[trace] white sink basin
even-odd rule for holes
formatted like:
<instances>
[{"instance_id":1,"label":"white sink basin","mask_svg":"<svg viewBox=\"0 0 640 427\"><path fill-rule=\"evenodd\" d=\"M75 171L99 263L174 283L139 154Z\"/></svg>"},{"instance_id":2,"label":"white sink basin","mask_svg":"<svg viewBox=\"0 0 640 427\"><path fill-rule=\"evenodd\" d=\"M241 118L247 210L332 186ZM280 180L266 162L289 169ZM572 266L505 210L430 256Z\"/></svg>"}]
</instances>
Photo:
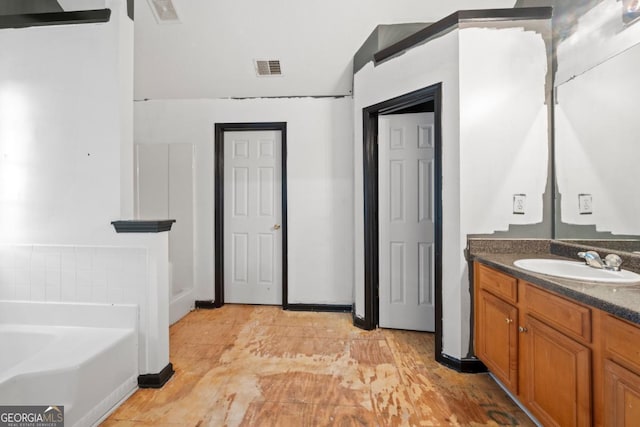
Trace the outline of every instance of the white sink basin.
<instances>
[{"instance_id":1,"label":"white sink basin","mask_svg":"<svg viewBox=\"0 0 640 427\"><path fill-rule=\"evenodd\" d=\"M631 283L640 282L640 275L627 270L615 271L593 268L580 261L555 260L551 259L521 259L514 262L514 266L537 273L563 278L595 282L618 283Z\"/></svg>"}]
</instances>

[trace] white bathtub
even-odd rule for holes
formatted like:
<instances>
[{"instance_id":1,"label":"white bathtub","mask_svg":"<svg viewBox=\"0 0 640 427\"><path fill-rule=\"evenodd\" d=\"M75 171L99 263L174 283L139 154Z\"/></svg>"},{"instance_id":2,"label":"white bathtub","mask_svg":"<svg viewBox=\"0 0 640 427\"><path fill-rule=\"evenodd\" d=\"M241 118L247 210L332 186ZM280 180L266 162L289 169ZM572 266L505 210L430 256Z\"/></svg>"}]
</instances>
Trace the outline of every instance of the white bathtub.
<instances>
[{"instance_id":1,"label":"white bathtub","mask_svg":"<svg viewBox=\"0 0 640 427\"><path fill-rule=\"evenodd\" d=\"M81 427L95 425L114 409L116 405L137 389L138 364L137 339L137 306L88 304L42 303L0 301L0 405L63 405L65 412L65 425Z\"/></svg>"}]
</instances>

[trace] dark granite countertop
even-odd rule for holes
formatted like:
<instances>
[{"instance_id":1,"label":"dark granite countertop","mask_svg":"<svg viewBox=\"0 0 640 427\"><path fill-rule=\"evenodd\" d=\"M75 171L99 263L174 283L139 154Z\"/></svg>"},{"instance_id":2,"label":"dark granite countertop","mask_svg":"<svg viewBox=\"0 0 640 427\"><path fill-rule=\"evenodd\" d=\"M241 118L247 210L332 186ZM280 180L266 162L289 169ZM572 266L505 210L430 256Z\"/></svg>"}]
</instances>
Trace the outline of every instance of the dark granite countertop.
<instances>
[{"instance_id":1,"label":"dark granite countertop","mask_svg":"<svg viewBox=\"0 0 640 427\"><path fill-rule=\"evenodd\" d=\"M501 247L495 250L484 245L469 245L468 260L482 263L501 271L578 302L601 310L640 325L640 283L632 284L606 284L565 279L531 272L514 266L514 261L526 258L539 258L577 260L577 258L569 258L557 255L544 250L546 244L536 241L532 246L523 245L520 241L516 247L509 248ZM524 248L525 252L516 252Z\"/></svg>"}]
</instances>

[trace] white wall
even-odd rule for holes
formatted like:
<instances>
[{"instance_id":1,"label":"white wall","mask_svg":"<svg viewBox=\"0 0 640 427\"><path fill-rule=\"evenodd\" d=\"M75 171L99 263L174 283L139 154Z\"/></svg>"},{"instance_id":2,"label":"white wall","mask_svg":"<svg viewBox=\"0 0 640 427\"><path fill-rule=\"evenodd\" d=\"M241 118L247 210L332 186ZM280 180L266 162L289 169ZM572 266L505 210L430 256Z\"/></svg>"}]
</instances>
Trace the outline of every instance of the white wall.
<instances>
[{"instance_id":1,"label":"white wall","mask_svg":"<svg viewBox=\"0 0 640 427\"><path fill-rule=\"evenodd\" d=\"M458 255L462 253L459 234L460 197L459 192L459 136L459 106L458 31L453 31L445 35L408 51L403 55L374 67L373 63L369 63L354 76L354 127L355 133L354 146L355 232L355 300L357 316L364 317L364 296L363 171L362 162L363 156L362 109L366 107L409 92L442 82L443 86L442 116L443 212L443 284L460 283ZM460 330L460 285L445 285L443 289L443 303L446 307L443 338L448 354L460 354L460 343L454 344L453 340L459 341Z\"/></svg>"},{"instance_id":2,"label":"white wall","mask_svg":"<svg viewBox=\"0 0 640 427\"><path fill-rule=\"evenodd\" d=\"M29 257L22 259L20 267L4 267L1 287L5 299L114 303L134 301L136 291L140 308L140 373L157 373L168 364L168 238L166 234L117 235L109 222L133 216L133 23L126 15L126 0L106 0L103 4L113 12L108 23L37 27L0 30L0 178L0 244L10 248L31 248ZM144 277L126 275L117 269L104 269L105 264L133 252L144 251ZM59 259L73 247L76 262L81 258L92 266L90 270L79 265L65 271ZM49 252L43 256L38 249L45 247ZM86 261L87 255L95 249L95 256Z\"/></svg>"},{"instance_id":3,"label":"white wall","mask_svg":"<svg viewBox=\"0 0 640 427\"><path fill-rule=\"evenodd\" d=\"M135 103L135 142L147 144L162 143L192 143L195 147L196 248L195 253L196 300L214 299L214 124L233 122L287 122L288 227L289 303L334 304L351 304L353 300L353 210L352 101L348 98L280 98L235 100L228 99L148 101Z\"/></svg>"},{"instance_id":4,"label":"white wall","mask_svg":"<svg viewBox=\"0 0 640 427\"><path fill-rule=\"evenodd\" d=\"M113 10L110 22L102 24L89 24L0 30L0 167L0 238L2 242L91 244L112 239L113 232L110 221L133 213L132 120L131 110L133 53L133 23L126 17L126 0L111 0L106 5Z\"/></svg>"},{"instance_id":5,"label":"white wall","mask_svg":"<svg viewBox=\"0 0 640 427\"><path fill-rule=\"evenodd\" d=\"M462 28L460 33L460 246L464 249L468 234L490 234L496 231L507 231L511 226L542 223L549 164L549 138L548 107L545 103L548 59L543 34L550 35L550 23L546 21L524 21L511 24L511 28L490 25L486 28ZM457 253L459 266L461 328L460 333L462 356L468 349L471 306L467 265L461 250ZM513 194L526 194L525 215L513 214ZM442 339L447 353L446 340Z\"/></svg>"},{"instance_id":6,"label":"white wall","mask_svg":"<svg viewBox=\"0 0 640 427\"><path fill-rule=\"evenodd\" d=\"M423 44L390 61L375 67L370 63L356 74L354 87L355 128L354 157L355 183L356 315L364 316L362 182L362 108L439 82L443 83L442 139L443 269L442 275L443 337L443 352L458 359L468 352L470 303L468 276L463 252L468 234L485 233L508 229L510 224L530 224L542 221L542 198L547 178L548 137L545 89L547 59L544 41L537 31L525 31L519 26L536 24L521 22L513 26L475 23ZM527 194L527 215L515 217L512 213L512 198L515 193Z\"/></svg>"},{"instance_id":7,"label":"white wall","mask_svg":"<svg viewBox=\"0 0 640 427\"><path fill-rule=\"evenodd\" d=\"M539 33L516 28L466 28L460 32L460 69L461 171L462 198L461 203L462 222L474 233L492 233L497 230L506 231L511 224L535 224L543 221L543 196L547 181L548 151L548 110L545 101L545 84L547 65L544 42ZM513 194L526 194L525 215L513 214Z\"/></svg>"}]
</instances>

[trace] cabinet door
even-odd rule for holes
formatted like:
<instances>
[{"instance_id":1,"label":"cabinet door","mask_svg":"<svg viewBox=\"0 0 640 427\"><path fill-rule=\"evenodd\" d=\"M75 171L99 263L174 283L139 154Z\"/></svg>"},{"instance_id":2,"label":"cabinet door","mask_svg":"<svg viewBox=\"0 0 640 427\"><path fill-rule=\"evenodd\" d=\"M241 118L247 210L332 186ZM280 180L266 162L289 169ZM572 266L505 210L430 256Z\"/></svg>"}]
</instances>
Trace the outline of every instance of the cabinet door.
<instances>
[{"instance_id":1,"label":"cabinet door","mask_svg":"<svg viewBox=\"0 0 640 427\"><path fill-rule=\"evenodd\" d=\"M604 364L605 400L604 404L605 412L605 426L628 427L637 426L640 421L640 376L624 368L609 360L605 360Z\"/></svg>"},{"instance_id":2,"label":"cabinet door","mask_svg":"<svg viewBox=\"0 0 640 427\"><path fill-rule=\"evenodd\" d=\"M517 326L518 312L516 308L487 292L480 290L478 294L475 351L478 358L484 362L487 367L504 385L517 394L518 390L518 359Z\"/></svg>"},{"instance_id":3,"label":"cabinet door","mask_svg":"<svg viewBox=\"0 0 640 427\"><path fill-rule=\"evenodd\" d=\"M591 350L531 316L526 314L520 339L522 360L522 396L525 404L544 426L591 426Z\"/></svg>"}]
</instances>

